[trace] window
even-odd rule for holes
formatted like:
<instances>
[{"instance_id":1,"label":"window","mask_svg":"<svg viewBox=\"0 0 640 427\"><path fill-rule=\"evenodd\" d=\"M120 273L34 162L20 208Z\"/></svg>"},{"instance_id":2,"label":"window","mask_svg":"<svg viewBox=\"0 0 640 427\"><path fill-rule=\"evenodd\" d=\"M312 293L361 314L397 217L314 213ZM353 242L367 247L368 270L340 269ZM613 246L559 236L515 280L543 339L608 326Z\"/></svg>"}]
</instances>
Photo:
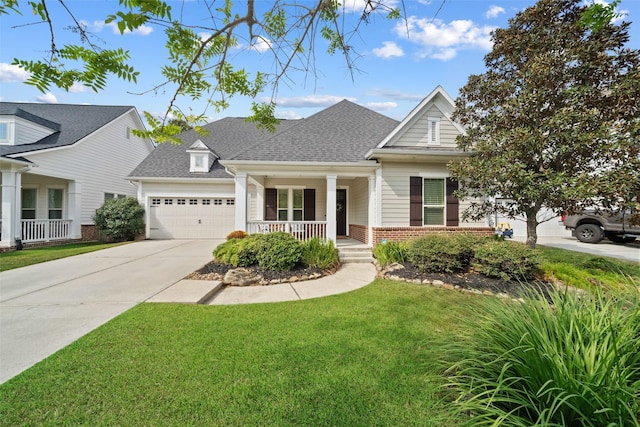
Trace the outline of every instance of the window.
<instances>
[{"instance_id":1,"label":"window","mask_svg":"<svg viewBox=\"0 0 640 427\"><path fill-rule=\"evenodd\" d=\"M189 204L192 205L197 205L197 199L189 199Z\"/></svg>"},{"instance_id":2,"label":"window","mask_svg":"<svg viewBox=\"0 0 640 427\"><path fill-rule=\"evenodd\" d=\"M48 191L48 219L62 219L63 215L63 189L53 189L49 188Z\"/></svg>"},{"instance_id":3,"label":"window","mask_svg":"<svg viewBox=\"0 0 640 427\"><path fill-rule=\"evenodd\" d=\"M159 206L161 203L161 199L157 198L153 198L152 201L152 206Z\"/></svg>"},{"instance_id":4,"label":"window","mask_svg":"<svg viewBox=\"0 0 640 427\"><path fill-rule=\"evenodd\" d=\"M440 117L428 117L428 126L427 145L440 145Z\"/></svg>"},{"instance_id":5,"label":"window","mask_svg":"<svg viewBox=\"0 0 640 427\"><path fill-rule=\"evenodd\" d=\"M277 189L277 215L278 221L303 221L304 201L304 189Z\"/></svg>"},{"instance_id":6,"label":"window","mask_svg":"<svg viewBox=\"0 0 640 427\"><path fill-rule=\"evenodd\" d=\"M123 194L111 193L105 193L104 196L104 200L105 202L108 200L116 198L120 199L124 198L128 197L127 196Z\"/></svg>"},{"instance_id":7,"label":"window","mask_svg":"<svg viewBox=\"0 0 640 427\"><path fill-rule=\"evenodd\" d=\"M202 205L209 205L211 204L211 200L209 199L203 199L202 201Z\"/></svg>"},{"instance_id":8,"label":"window","mask_svg":"<svg viewBox=\"0 0 640 427\"><path fill-rule=\"evenodd\" d=\"M437 179L425 178L423 184L423 225L445 225L445 179Z\"/></svg>"},{"instance_id":9,"label":"window","mask_svg":"<svg viewBox=\"0 0 640 427\"><path fill-rule=\"evenodd\" d=\"M22 219L35 219L36 217L37 189L33 188L22 188L22 204L21 215Z\"/></svg>"},{"instance_id":10,"label":"window","mask_svg":"<svg viewBox=\"0 0 640 427\"><path fill-rule=\"evenodd\" d=\"M226 201L226 205L234 205L235 203L235 199L227 199Z\"/></svg>"},{"instance_id":11,"label":"window","mask_svg":"<svg viewBox=\"0 0 640 427\"><path fill-rule=\"evenodd\" d=\"M222 205L222 199L214 199L214 205Z\"/></svg>"},{"instance_id":12,"label":"window","mask_svg":"<svg viewBox=\"0 0 640 427\"><path fill-rule=\"evenodd\" d=\"M0 123L0 142L8 142L9 138L9 127L8 123Z\"/></svg>"},{"instance_id":13,"label":"window","mask_svg":"<svg viewBox=\"0 0 640 427\"><path fill-rule=\"evenodd\" d=\"M132 131L131 127L126 127L126 139L130 139L131 137L131 129Z\"/></svg>"},{"instance_id":14,"label":"window","mask_svg":"<svg viewBox=\"0 0 640 427\"><path fill-rule=\"evenodd\" d=\"M173 199L164 199L164 204L167 205L172 205L173 203Z\"/></svg>"},{"instance_id":15,"label":"window","mask_svg":"<svg viewBox=\"0 0 640 427\"><path fill-rule=\"evenodd\" d=\"M186 199L177 199L177 204L180 205L185 205L186 203Z\"/></svg>"}]
</instances>

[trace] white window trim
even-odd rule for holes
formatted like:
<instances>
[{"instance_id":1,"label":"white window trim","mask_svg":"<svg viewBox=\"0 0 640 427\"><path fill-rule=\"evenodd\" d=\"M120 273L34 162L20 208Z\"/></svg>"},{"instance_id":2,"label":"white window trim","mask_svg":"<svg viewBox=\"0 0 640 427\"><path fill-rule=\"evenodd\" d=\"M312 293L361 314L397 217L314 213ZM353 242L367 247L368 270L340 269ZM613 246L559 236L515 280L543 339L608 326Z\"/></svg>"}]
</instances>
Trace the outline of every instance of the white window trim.
<instances>
[{"instance_id":1,"label":"white window trim","mask_svg":"<svg viewBox=\"0 0 640 427\"><path fill-rule=\"evenodd\" d=\"M190 172L194 173L203 172L205 173L209 171L209 154L200 152L196 153L190 153ZM202 160L202 164L198 166L197 164L198 160Z\"/></svg>"},{"instance_id":2,"label":"white window trim","mask_svg":"<svg viewBox=\"0 0 640 427\"><path fill-rule=\"evenodd\" d=\"M432 145L436 146L440 145L440 125L441 117L428 117L428 126L427 145Z\"/></svg>"},{"instance_id":3,"label":"white window trim","mask_svg":"<svg viewBox=\"0 0 640 427\"><path fill-rule=\"evenodd\" d=\"M7 128L7 138L5 139L0 139L0 145L15 145L15 121L11 120L1 120L0 124L5 124Z\"/></svg>"}]
</instances>

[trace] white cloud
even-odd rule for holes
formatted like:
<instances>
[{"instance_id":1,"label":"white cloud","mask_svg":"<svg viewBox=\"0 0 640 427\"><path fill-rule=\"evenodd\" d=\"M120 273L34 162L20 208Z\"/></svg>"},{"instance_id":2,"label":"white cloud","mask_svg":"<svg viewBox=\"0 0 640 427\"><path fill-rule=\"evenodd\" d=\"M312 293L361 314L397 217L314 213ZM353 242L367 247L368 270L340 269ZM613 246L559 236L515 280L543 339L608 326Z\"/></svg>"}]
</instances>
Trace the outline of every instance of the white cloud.
<instances>
[{"instance_id":1,"label":"white cloud","mask_svg":"<svg viewBox=\"0 0 640 427\"><path fill-rule=\"evenodd\" d=\"M370 7L375 7L376 1L370 2L367 0L344 0L340 2L342 10L346 13L362 13L365 9L370 10ZM399 4L399 0L385 0L384 3L385 7L384 11L386 11L390 8L397 8Z\"/></svg>"},{"instance_id":2,"label":"white cloud","mask_svg":"<svg viewBox=\"0 0 640 427\"><path fill-rule=\"evenodd\" d=\"M69 88L69 92L72 93L80 93L89 92L90 90L89 88L79 83L76 82Z\"/></svg>"},{"instance_id":3,"label":"white cloud","mask_svg":"<svg viewBox=\"0 0 640 427\"><path fill-rule=\"evenodd\" d=\"M399 47L396 43L389 41L383 42L383 47L379 48L374 48L372 51L375 56L380 57L385 59L389 59L395 57L401 57L405 55L401 47Z\"/></svg>"},{"instance_id":4,"label":"white cloud","mask_svg":"<svg viewBox=\"0 0 640 427\"><path fill-rule=\"evenodd\" d=\"M495 18L499 16L500 14L504 14L506 12L504 8L500 7L501 6L492 5L487 11L485 14L486 19L487 18Z\"/></svg>"},{"instance_id":5,"label":"white cloud","mask_svg":"<svg viewBox=\"0 0 640 427\"><path fill-rule=\"evenodd\" d=\"M406 23L400 22L394 27L394 31L398 36L406 38L422 47L423 51L418 56L425 57L446 61L456 56L458 51L462 49L480 49L488 51L492 48L490 33L496 27L486 26L479 26L469 20L456 20L446 23L438 19L434 20L423 18L409 17Z\"/></svg>"},{"instance_id":6,"label":"white cloud","mask_svg":"<svg viewBox=\"0 0 640 427\"><path fill-rule=\"evenodd\" d=\"M93 21L91 24L87 21L79 21L81 25L84 25L88 31L97 33L102 31L105 27L110 28L113 34L120 35L120 31L116 22L105 23L104 21ZM146 36L153 32L153 28L147 25L143 25L131 31L125 28L124 34L132 34L137 35Z\"/></svg>"},{"instance_id":7,"label":"white cloud","mask_svg":"<svg viewBox=\"0 0 640 427\"><path fill-rule=\"evenodd\" d=\"M4 83L8 83L23 82L27 80L29 76L28 72L16 65L5 63L0 63L0 82Z\"/></svg>"},{"instance_id":8,"label":"white cloud","mask_svg":"<svg viewBox=\"0 0 640 427\"><path fill-rule=\"evenodd\" d=\"M421 94L412 93L404 92L400 92L393 90L384 89L378 88L365 91L364 95L369 96L374 96L379 97L390 98L399 101L409 101L413 102L416 101L420 101L425 97Z\"/></svg>"},{"instance_id":9,"label":"white cloud","mask_svg":"<svg viewBox=\"0 0 640 427\"><path fill-rule=\"evenodd\" d=\"M617 8L613 11L617 14L616 15L611 21L611 23L615 24L619 24L620 23L629 15L629 11L627 10L617 9ZM605 6L609 6L610 2L603 0L593 0L593 3L599 4ZM587 6L591 4L593 4L589 1L585 1L584 4Z\"/></svg>"},{"instance_id":10,"label":"white cloud","mask_svg":"<svg viewBox=\"0 0 640 427\"><path fill-rule=\"evenodd\" d=\"M375 111L387 111L392 109L397 108L398 104L394 102L368 102L370 103L366 103L366 107L371 109Z\"/></svg>"},{"instance_id":11,"label":"white cloud","mask_svg":"<svg viewBox=\"0 0 640 427\"><path fill-rule=\"evenodd\" d=\"M271 48L271 41L265 39L261 37L260 37L251 43L250 49L256 51L260 53L267 51Z\"/></svg>"},{"instance_id":12,"label":"white cloud","mask_svg":"<svg viewBox=\"0 0 640 427\"><path fill-rule=\"evenodd\" d=\"M46 93L46 94L36 97L36 100L39 102L53 104L58 103L58 101L56 97L50 92Z\"/></svg>"},{"instance_id":13,"label":"white cloud","mask_svg":"<svg viewBox=\"0 0 640 427\"><path fill-rule=\"evenodd\" d=\"M347 98L339 96L327 95L307 95L309 96L304 96L288 98L281 98L277 99L277 105L280 107L300 108L309 107L327 107L337 103L345 99L354 102L356 98Z\"/></svg>"},{"instance_id":14,"label":"white cloud","mask_svg":"<svg viewBox=\"0 0 640 427\"><path fill-rule=\"evenodd\" d=\"M289 111L276 111L275 114L276 118L283 120L295 120L303 118L295 111L287 110Z\"/></svg>"}]
</instances>

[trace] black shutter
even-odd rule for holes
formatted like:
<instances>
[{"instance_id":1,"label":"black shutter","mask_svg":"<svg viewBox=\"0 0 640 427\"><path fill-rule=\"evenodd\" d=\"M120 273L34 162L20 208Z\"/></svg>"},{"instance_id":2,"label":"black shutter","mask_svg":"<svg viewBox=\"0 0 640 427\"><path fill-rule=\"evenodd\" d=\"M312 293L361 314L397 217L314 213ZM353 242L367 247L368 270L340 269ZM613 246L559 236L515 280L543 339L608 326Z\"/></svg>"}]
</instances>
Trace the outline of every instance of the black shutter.
<instances>
[{"instance_id":1,"label":"black shutter","mask_svg":"<svg viewBox=\"0 0 640 427\"><path fill-rule=\"evenodd\" d=\"M316 193L315 189L304 189L304 221L315 221L315 193Z\"/></svg>"},{"instance_id":2,"label":"black shutter","mask_svg":"<svg viewBox=\"0 0 640 427\"><path fill-rule=\"evenodd\" d=\"M423 179L420 177L410 177L410 226L423 226L423 198L422 189Z\"/></svg>"},{"instance_id":3,"label":"black shutter","mask_svg":"<svg viewBox=\"0 0 640 427\"><path fill-rule=\"evenodd\" d=\"M277 221L277 189L273 188L266 188L265 191L265 221Z\"/></svg>"},{"instance_id":4,"label":"black shutter","mask_svg":"<svg viewBox=\"0 0 640 427\"><path fill-rule=\"evenodd\" d=\"M452 193L457 190L459 186L458 181L454 180L450 178L446 178L446 226L459 226L459 202L457 198Z\"/></svg>"}]
</instances>

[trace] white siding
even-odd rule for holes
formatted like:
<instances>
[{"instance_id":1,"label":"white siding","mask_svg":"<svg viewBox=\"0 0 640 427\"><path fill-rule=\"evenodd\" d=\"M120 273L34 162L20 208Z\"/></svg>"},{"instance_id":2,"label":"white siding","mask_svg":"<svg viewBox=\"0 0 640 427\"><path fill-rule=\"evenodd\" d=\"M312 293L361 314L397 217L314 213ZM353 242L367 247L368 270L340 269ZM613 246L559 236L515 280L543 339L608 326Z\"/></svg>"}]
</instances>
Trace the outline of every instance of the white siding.
<instances>
[{"instance_id":1,"label":"white siding","mask_svg":"<svg viewBox=\"0 0 640 427\"><path fill-rule=\"evenodd\" d=\"M455 139L459 133L453 124L435 105L431 105L430 107L417 116L411 126L408 126L402 135L394 142L392 146L397 147L414 147L418 146L423 147L427 146L428 128L428 117L440 117L440 143L439 148L455 148L456 144Z\"/></svg>"},{"instance_id":2,"label":"white siding","mask_svg":"<svg viewBox=\"0 0 640 427\"><path fill-rule=\"evenodd\" d=\"M368 223L368 201L369 197L368 192L368 178L357 178L349 182L348 199L348 220L350 224L354 224L366 226Z\"/></svg>"},{"instance_id":3,"label":"white siding","mask_svg":"<svg viewBox=\"0 0 640 427\"><path fill-rule=\"evenodd\" d=\"M104 203L104 192L136 196L136 188L127 181L126 176L151 152L151 147L142 139L132 135L127 139L127 128L139 128L139 123L135 118L136 113L132 110L86 138L82 141L71 146L28 154L24 156L39 166L33 169L34 173L76 181L81 185L82 210L80 220L82 224L93 224L92 218L96 209Z\"/></svg>"},{"instance_id":4,"label":"white siding","mask_svg":"<svg viewBox=\"0 0 640 427\"><path fill-rule=\"evenodd\" d=\"M412 176L420 176L426 174L433 174L434 177L444 177L448 176L448 171L445 164L403 163L384 162L382 165L382 226L387 227L404 227L409 226L409 178ZM463 222L461 219L460 226L486 226L486 221L470 222ZM460 213L469 206L469 201L460 201L459 208Z\"/></svg>"}]
</instances>

